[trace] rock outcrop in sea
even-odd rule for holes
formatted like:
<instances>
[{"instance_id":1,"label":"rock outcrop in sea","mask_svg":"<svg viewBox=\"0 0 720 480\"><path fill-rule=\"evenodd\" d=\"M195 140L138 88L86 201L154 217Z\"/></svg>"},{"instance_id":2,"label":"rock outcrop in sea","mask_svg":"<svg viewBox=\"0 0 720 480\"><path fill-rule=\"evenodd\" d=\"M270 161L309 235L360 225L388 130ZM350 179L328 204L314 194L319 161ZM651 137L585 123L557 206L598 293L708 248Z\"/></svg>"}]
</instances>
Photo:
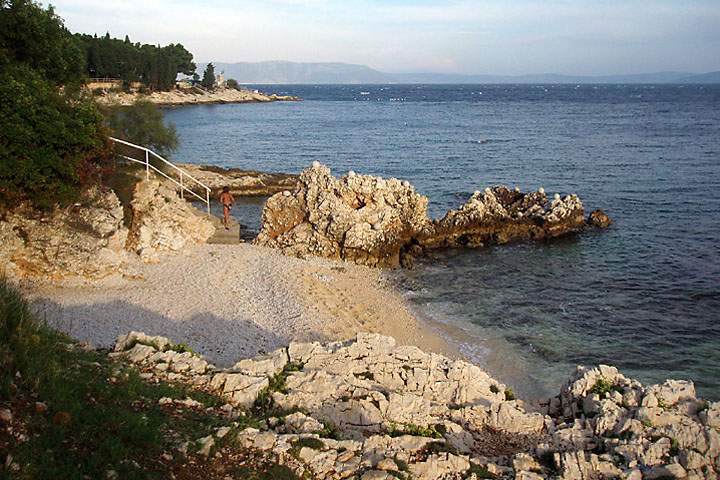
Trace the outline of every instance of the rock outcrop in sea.
<instances>
[{"instance_id":1,"label":"rock outcrop in sea","mask_svg":"<svg viewBox=\"0 0 720 480\"><path fill-rule=\"evenodd\" d=\"M393 179L387 180L377 177L360 175L350 172L339 180L333 177L328 167L316 163L300 175L298 184L293 192L285 191L268 199L262 213L262 228L254 243L280 249L286 254L298 256L313 255L337 259L342 259L370 266L395 266L399 264L401 250L427 225L427 198L417 193L409 183Z\"/></svg>"},{"instance_id":2,"label":"rock outcrop in sea","mask_svg":"<svg viewBox=\"0 0 720 480\"><path fill-rule=\"evenodd\" d=\"M268 200L263 211L261 231L256 240L257 244L281 249L285 253L298 256L315 255L351 261L370 266L395 266L411 261L412 257L432 249L452 247L478 247L515 241L548 239L581 231L589 224L601 227L609 225L609 218L601 212L593 212L588 224L580 198L573 194L562 197L557 193L550 202L542 188L535 192L526 193L499 186L475 192L463 206L449 212L440 220L431 220L427 214L427 198L421 195L406 181L355 174L351 172L339 179L334 178L327 167L316 163L303 172L295 189L276 194Z\"/></svg>"},{"instance_id":3,"label":"rock outcrop in sea","mask_svg":"<svg viewBox=\"0 0 720 480\"><path fill-rule=\"evenodd\" d=\"M512 190L505 186L498 186L491 188L487 188L482 192L476 191L465 204L458 209L449 211L442 219L430 222L430 227L421 233L418 240L419 244L425 248L452 247L480 247L492 244L503 244L515 241L534 240L542 240L580 231L585 227L585 222L583 206L577 195L567 195L562 199L558 193L550 203L543 189L528 193L522 193L518 189Z\"/></svg>"},{"instance_id":4,"label":"rock outcrop in sea","mask_svg":"<svg viewBox=\"0 0 720 480\"><path fill-rule=\"evenodd\" d=\"M188 164L178 164L178 166L211 189L215 198L226 185L234 196L269 196L296 187L298 180L298 176L284 173L270 173L244 170L235 168L224 168L215 166Z\"/></svg>"},{"instance_id":5,"label":"rock outcrop in sea","mask_svg":"<svg viewBox=\"0 0 720 480\"><path fill-rule=\"evenodd\" d=\"M63 208L56 208L49 212L39 212L24 206L8 213L0 221L0 256L4 264L5 274L14 278L32 278L57 279L71 277L90 279L106 277L113 274L136 275L138 261L157 261L159 254L180 250L187 245L204 243L214 232L214 225L205 215L180 198L173 188L155 180L141 181L137 184L130 204L124 208L117 196L112 190L94 187L85 192L79 203ZM129 229L125 223L126 212L130 219Z\"/></svg>"},{"instance_id":6,"label":"rock outcrop in sea","mask_svg":"<svg viewBox=\"0 0 720 480\"><path fill-rule=\"evenodd\" d=\"M414 478L421 479L501 478L538 479L607 479L715 478L720 460L720 402L707 402L697 398L692 382L669 380L662 384L647 387L624 376L614 367L579 368L557 396L544 404L544 412L529 412L507 387L470 363L424 352L413 346L397 346L391 337L361 333L350 341L329 343L295 343L259 358L242 360L229 369L219 370L196 354L175 352L169 339L133 332L120 338L112 355L139 365L143 378L179 381L220 395L229 403L221 408L233 419L253 412L265 416L258 428L235 429L220 425L217 436L198 438L194 449L202 456L211 456L220 437L262 455L269 455L302 478L333 479L353 478L370 479ZM188 444L176 446L181 451L188 451Z\"/></svg>"}]
</instances>

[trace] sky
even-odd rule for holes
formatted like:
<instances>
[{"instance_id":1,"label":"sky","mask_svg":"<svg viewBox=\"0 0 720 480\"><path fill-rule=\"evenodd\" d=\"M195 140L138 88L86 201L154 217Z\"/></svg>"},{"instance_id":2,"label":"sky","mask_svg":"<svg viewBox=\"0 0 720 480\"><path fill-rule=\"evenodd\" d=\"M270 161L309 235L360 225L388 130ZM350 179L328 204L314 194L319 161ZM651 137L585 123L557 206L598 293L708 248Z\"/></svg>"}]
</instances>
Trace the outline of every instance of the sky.
<instances>
[{"instance_id":1,"label":"sky","mask_svg":"<svg viewBox=\"0 0 720 480\"><path fill-rule=\"evenodd\" d=\"M703 72L720 70L720 0L590 0L586 1L496 0L481 1L461 0L438 1L434 0L259 0L251 1L210 0L56 0L51 2L72 32L105 34L121 38L128 34L133 42L160 44L181 43L201 62L222 62L282 60L304 62L341 62L367 65L382 71L395 73L420 72L471 74L507 74L554 73L579 75L626 74L665 71Z\"/></svg>"}]
</instances>

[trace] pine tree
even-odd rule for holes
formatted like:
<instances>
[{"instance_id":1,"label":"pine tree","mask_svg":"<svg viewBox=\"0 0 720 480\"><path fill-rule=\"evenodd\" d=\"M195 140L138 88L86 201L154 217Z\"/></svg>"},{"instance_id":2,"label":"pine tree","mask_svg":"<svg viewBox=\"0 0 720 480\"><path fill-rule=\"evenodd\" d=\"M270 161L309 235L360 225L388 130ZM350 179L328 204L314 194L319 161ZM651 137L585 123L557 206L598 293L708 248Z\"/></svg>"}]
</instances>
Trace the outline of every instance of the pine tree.
<instances>
[{"instance_id":1,"label":"pine tree","mask_svg":"<svg viewBox=\"0 0 720 480\"><path fill-rule=\"evenodd\" d=\"M207 66L204 72L203 78L201 84L204 87L211 90L215 87L215 82L214 65L210 62Z\"/></svg>"}]
</instances>

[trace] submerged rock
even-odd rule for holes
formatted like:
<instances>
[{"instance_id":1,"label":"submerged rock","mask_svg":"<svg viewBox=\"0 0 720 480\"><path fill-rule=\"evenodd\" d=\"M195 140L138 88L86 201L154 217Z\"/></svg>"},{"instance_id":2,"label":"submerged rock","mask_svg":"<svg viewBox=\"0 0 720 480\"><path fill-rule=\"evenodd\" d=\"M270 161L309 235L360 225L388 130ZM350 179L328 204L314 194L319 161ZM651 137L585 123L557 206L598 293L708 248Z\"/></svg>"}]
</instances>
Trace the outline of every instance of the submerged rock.
<instances>
[{"instance_id":1,"label":"submerged rock","mask_svg":"<svg viewBox=\"0 0 720 480\"><path fill-rule=\"evenodd\" d=\"M599 210L592 211L587 220L588 225L593 226L599 228L605 228L609 227L612 223L612 221L607 214L605 214L603 210L597 209Z\"/></svg>"}]
</instances>

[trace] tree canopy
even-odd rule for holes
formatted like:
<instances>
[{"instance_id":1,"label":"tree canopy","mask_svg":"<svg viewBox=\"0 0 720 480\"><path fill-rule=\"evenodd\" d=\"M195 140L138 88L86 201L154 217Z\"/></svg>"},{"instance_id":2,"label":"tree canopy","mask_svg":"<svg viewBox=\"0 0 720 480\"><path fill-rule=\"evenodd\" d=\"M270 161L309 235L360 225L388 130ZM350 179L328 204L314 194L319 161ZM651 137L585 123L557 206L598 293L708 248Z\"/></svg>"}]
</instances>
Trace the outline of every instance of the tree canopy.
<instances>
[{"instance_id":1,"label":"tree canopy","mask_svg":"<svg viewBox=\"0 0 720 480\"><path fill-rule=\"evenodd\" d=\"M94 179L107 155L106 133L102 124L102 118L92 100L78 89L72 87L82 81L82 55L73 38L51 7L45 9L30 0L0 0L0 203L11 205L28 199L37 207L46 208L71 201L76 197L83 185Z\"/></svg>"},{"instance_id":2,"label":"tree canopy","mask_svg":"<svg viewBox=\"0 0 720 480\"><path fill-rule=\"evenodd\" d=\"M140 82L152 90L168 90L174 87L175 81L178 73L192 75L197 67L193 61L193 55L180 44L172 44L162 47L148 44L132 43L127 35L124 40L111 38L109 33L101 37L84 34L75 34L85 56L85 72L90 77L99 77L118 78L128 82Z\"/></svg>"},{"instance_id":3,"label":"tree canopy","mask_svg":"<svg viewBox=\"0 0 720 480\"><path fill-rule=\"evenodd\" d=\"M83 60L82 51L51 6L45 10L30 0L0 0L0 66L16 63L25 64L56 85L79 81L83 71Z\"/></svg>"}]
</instances>

